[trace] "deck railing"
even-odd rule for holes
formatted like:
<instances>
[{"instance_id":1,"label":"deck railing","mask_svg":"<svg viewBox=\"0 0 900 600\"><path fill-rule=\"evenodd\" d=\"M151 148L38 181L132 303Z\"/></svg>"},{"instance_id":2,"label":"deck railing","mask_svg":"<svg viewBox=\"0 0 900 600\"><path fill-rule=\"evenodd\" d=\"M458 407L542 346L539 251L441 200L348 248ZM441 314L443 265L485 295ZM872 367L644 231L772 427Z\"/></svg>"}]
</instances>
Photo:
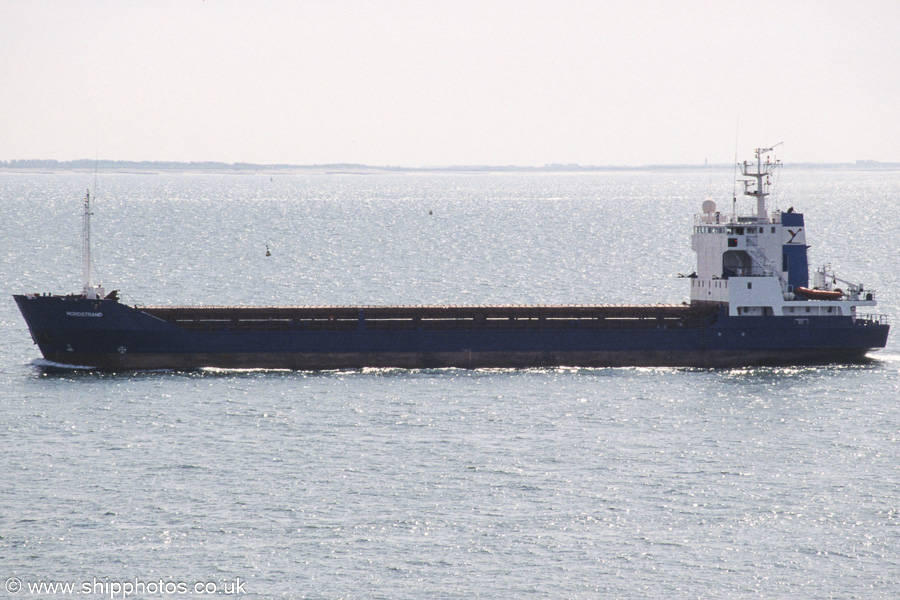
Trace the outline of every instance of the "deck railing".
<instances>
[{"instance_id":1,"label":"deck railing","mask_svg":"<svg viewBox=\"0 0 900 600\"><path fill-rule=\"evenodd\" d=\"M857 324L868 325L889 325L890 323L888 315L882 314L864 314L855 316L855 321Z\"/></svg>"},{"instance_id":2,"label":"deck railing","mask_svg":"<svg viewBox=\"0 0 900 600\"><path fill-rule=\"evenodd\" d=\"M272 308L204 308L182 307L142 307L142 311L187 330L210 332L229 331L252 332L283 331L408 331L465 330L548 330L571 329L644 329L697 327L715 312L715 308L684 305L668 306L609 306L540 307L356 307Z\"/></svg>"}]
</instances>

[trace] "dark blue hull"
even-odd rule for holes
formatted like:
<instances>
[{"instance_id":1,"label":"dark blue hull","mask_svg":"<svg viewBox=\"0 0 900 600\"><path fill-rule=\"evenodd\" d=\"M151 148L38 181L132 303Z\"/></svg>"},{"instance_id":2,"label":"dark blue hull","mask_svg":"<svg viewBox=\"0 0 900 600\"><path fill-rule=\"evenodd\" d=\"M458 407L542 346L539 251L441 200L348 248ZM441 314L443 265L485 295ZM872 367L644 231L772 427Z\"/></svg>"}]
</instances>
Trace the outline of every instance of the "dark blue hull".
<instances>
[{"instance_id":1,"label":"dark blue hull","mask_svg":"<svg viewBox=\"0 0 900 600\"><path fill-rule=\"evenodd\" d=\"M52 362L111 370L225 368L336 369L371 367L431 368L512 368L542 366L657 366L716 367L856 361L863 359L869 350L885 347L889 325L871 320L836 317L797 319L789 317L729 317L723 309L690 307L324 307L302 309L272 308L135 308L110 300L89 300L79 296L16 296L16 301L43 356Z\"/></svg>"}]
</instances>

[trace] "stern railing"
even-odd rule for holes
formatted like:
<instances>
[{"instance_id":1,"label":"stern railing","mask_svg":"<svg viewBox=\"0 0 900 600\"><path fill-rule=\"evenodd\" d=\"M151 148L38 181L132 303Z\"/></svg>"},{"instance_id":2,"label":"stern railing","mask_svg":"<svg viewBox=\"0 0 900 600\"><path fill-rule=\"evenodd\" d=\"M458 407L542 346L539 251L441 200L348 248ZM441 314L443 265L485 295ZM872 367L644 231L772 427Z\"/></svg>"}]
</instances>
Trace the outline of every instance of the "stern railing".
<instances>
[{"instance_id":1,"label":"stern railing","mask_svg":"<svg viewBox=\"0 0 900 600\"><path fill-rule=\"evenodd\" d=\"M880 325L889 325L890 323L889 316L884 314L863 314L855 316L854 322L858 324L869 326Z\"/></svg>"}]
</instances>

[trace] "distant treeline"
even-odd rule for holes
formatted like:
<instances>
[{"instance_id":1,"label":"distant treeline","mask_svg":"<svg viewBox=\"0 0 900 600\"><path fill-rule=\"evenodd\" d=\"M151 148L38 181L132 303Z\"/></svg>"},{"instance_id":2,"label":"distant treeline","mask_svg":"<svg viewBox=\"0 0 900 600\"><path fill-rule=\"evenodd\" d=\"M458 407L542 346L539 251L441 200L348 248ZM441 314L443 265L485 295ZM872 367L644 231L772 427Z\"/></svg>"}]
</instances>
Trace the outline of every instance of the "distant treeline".
<instances>
[{"instance_id":1,"label":"distant treeline","mask_svg":"<svg viewBox=\"0 0 900 600\"><path fill-rule=\"evenodd\" d=\"M647 170L733 168L732 164L718 164L714 165L694 164L628 166L586 166L575 164L549 164L538 167L509 165L503 166L438 166L416 167L380 166L346 163L311 165L234 163L214 162L126 161L85 159L66 161L47 159L19 159L0 162L0 169L21 170L138 171L198 171L239 172L312 171L370 173L385 172L578 172L628 170ZM859 160L854 163L827 164L823 163L789 163L787 167L846 169L882 170L900 169L900 163L889 163L867 160Z\"/></svg>"},{"instance_id":2,"label":"distant treeline","mask_svg":"<svg viewBox=\"0 0 900 600\"><path fill-rule=\"evenodd\" d=\"M245 163L199 162L141 161L123 161L84 159L68 161L63 161L44 159L0 161L0 168L21 169L78 170L227 170L250 171L265 169L266 170L293 169L302 168L292 165L261 165Z\"/></svg>"}]
</instances>

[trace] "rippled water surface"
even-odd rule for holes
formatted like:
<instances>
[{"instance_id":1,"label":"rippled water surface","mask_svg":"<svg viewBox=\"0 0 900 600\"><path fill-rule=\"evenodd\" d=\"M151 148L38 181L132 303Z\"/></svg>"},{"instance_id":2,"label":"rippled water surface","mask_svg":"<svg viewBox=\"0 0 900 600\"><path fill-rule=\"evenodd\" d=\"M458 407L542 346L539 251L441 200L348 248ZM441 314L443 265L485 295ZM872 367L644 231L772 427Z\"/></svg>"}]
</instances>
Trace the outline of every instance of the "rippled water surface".
<instances>
[{"instance_id":1,"label":"rippled water surface","mask_svg":"<svg viewBox=\"0 0 900 600\"><path fill-rule=\"evenodd\" d=\"M743 370L594 369L305 372L219 371L106 374L46 371L9 294L25 291L76 291L80 286L80 209L85 188L94 188L93 173L2 173L0 251L5 298L0 305L0 585L23 584L16 598L37 582L97 583L84 597L107 597L113 583L146 584L129 598L161 598L147 582L210 583L251 598L892 598L900 593L900 348L893 333L887 348L865 365ZM689 238L694 214L708 195L730 210L731 170L559 174L253 175L100 173L94 221L95 263L106 287L120 289L126 302L147 304L614 303L681 302L690 290L675 274L694 270ZM878 291L881 314L900 315L896 208L900 207L900 173L783 170L773 201L805 213L812 266L829 261L838 273Z\"/></svg>"}]
</instances>

